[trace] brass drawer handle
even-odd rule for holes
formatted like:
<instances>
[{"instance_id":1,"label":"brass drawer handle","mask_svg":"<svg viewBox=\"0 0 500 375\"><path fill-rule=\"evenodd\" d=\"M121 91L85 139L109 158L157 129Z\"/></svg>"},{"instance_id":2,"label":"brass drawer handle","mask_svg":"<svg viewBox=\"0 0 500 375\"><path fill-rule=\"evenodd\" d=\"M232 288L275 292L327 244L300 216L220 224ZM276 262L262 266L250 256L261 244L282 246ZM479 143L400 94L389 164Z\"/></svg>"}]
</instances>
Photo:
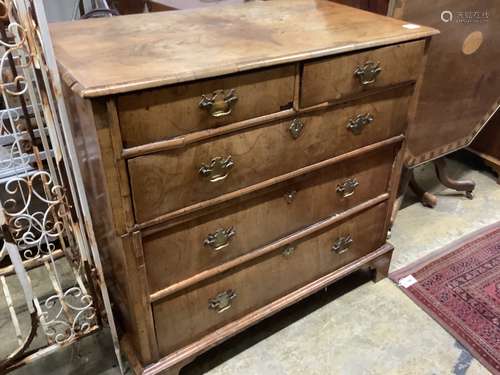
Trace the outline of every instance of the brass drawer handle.
<instances>
[{"instance_id":1,"label":"brass drawer handle","mask_svg":"<svg viewBox=\"0 0 500 375\"><path fill-rule=\"evenodd\" d=\"M334 243L331 250L337 254L342 254L348 251L353 242L351 235L348 235L344 237L339 237Z\"/></svg>"},{"instance_id":2,"label":"brass drawer handle","mask_svg":"<svg viewBox=\"0 0 500 375\"><path fill-rule=\"evenodd\" d=\"M199 107L208 111L211 116L216 118L226 116L231 114L234 106L238 100L238 98L235 93L235 88L230 90L217 90L209 94L202 95Z\"/></svg>"},{"instance_id":3,"label":"brass drawer handle","mask_svg":"<svg viewBox=\"0 0 500 375\"><path fill-rule=\"evenodd\" d=\"M336 192L344 198L346 198L352 196L359 185L359 183L356 178L351 178L346 180L342 183L337 186L336 191Z\"/></svg>"},{"instance_id":4,"label":"brass drawer handle","mask_svg":"<svg viewBox=\"0 0 500 375\"><path fill-rule=\"evenodd\" d=\"M371 61L367 61L363 66L359 66L355 69L354 74L358 79L361 85L366 86L375 83L379 74L381 73L382 69L379 62L376 63Z\"/></svg>"},{"instance_id":5,"label":"brass drawer handle","mask_svg":"<svg viewBox=\"0 0 500 375\"><path fill-rule=\"evenodd\" d=\"M351 131L353 134L357 135L361 134L364 128L372 122L373 122L374 118L370 113L365 113L367 114L359 114L355 117L350 119L347 125L347 129Z\"/></svg>"},{"instance_id":6,"label":"brass drawer handle","mask_svg":"<svg viewBox=\"0 0 500 375\"><path fill-rule=\"evenodd\" d=\"M296 247L292 245L287 245L283 250L282 252L283 256L287 257L292 256L296 249Z\"/></svg>"},{"instance_id":7,"label":"brass drawer handle","mask_svg":"<svg viewBox=\"0 0 500 375\"><path fill-rule=\"evenodd\" d=\"M293 139L298 139L302 133L303 130L305 125L304 124L300 119L294 119L291 123L289 127L289 131Z\"/></svg>"},{"instance_id":8,"label":"brass drawer handle","mask_svg":"<svg viewBox=\"0 0 500 375\"><path fill-rule=\"evenodd\" d=\"M231 239L237 234L233 227L223 229L219 229L213 233L209 234L204 241L204 246L211 247L214 251L218 251L226 247L230 244Z\"/></svg>"},{"instance_id":9,"label":"brass drawer handle","mask_svg":"<svg viewBox=\"0 0 500 375\"><path fill-rule=\"evenodd\" d=\"M208 165L202 165L199 170L200 175L208 178L210 182L215 182L223 180L228 176L235 164L230 155L225 158L221 157L214 157Z\"/></svg>"},{"instance_id":10,"label":"brass drawer handle","mask_svg":"<svg viewBox=\"0 0 500 375\"><path fill-rule=\"evenodd\" d=\"M210 299L208 303L209 310L210 309L214 310L218 313L221 313L231 308L232 304L232 300L236 298L236 293L232 290L231 289L224 292L220 293L215 297Z\"/></svg>"}]
</instances>

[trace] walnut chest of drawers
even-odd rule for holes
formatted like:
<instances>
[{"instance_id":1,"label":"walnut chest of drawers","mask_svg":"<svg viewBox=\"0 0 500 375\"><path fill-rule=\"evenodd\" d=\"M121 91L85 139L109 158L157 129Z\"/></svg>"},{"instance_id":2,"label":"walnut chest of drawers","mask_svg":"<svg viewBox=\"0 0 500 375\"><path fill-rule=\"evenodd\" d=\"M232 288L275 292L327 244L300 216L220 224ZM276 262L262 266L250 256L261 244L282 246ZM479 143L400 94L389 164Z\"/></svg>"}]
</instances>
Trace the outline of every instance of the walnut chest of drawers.
<instances>
[{"instance_id":1,"label":"walnut chest of drawers","mask_svg":"<svg viewBox=\"0 0 500 375\"><path fill-rule=\"evenodd\" d=\"M372 268L376 280L386 275L392 251L386 237L404 152L404 136L423 69L426 45L437 31L321 0L272 1L218 7L218 8L136 15L51 25L54 46L64 84L66 100L91 211L93 232L105 262L109 284L124 333L123 344L136 373L172 373L201 353L255 323L360 268Z\"/></svg>"}]
</instances>

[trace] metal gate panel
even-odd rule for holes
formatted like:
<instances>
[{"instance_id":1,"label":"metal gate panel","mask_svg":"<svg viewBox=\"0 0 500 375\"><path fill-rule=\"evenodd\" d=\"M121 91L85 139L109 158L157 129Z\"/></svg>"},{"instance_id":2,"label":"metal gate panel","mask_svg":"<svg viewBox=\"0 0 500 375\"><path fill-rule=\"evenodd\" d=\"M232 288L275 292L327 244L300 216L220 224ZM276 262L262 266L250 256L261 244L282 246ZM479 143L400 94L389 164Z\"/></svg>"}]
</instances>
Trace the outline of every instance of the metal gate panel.
<instances>
[{"instance_id":1,"label":"metal gate panel","mask_svg":"<svg viewBox=\"0 0 500 375\"><path fill-rule=\"evenodd\" d=\"M103 324L103 316L110 327L120 368L122 368L117 337L97 246L94 239L90 216L66 111L61 93L61 86L49 34L44 8L41 0L0 0L0 85L2 105L0 111L0 223L2 231L2 243L0 257L0 319L8 317L11 323L2 329L9 329L13 348L9 353L0 353L0 373L43 356L98 330Z\"/></svg>"}]
</instances>

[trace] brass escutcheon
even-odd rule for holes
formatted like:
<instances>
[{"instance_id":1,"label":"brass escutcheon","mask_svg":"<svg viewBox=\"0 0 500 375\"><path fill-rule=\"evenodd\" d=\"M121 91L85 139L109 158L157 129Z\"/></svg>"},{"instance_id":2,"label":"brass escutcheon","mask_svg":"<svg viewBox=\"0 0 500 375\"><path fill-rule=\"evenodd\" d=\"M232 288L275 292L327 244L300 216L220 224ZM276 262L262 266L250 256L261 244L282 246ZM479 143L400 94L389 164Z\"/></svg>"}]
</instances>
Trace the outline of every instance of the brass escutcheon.
<instances>
[{"instance_id":1,"label":"brass escutcheon","mask_svg":"<svg viewBox=\"0 0 500 375\"><path fill-rule=\"evenodd\" d=\"M294 119L291 123L289 127L289 131L293 139L296 139L300 137L304 128L304 123L299 119Z\"/></svg>"},{"instance_id":2,"label":"brass escutcheon","mask_svg":"<svg viewBox=\"0 0 500 375\"><path fill-rule=\"evenodd\" d=\"M295 246L291 245L287 245L283 250L282 252L283 256L288 257L292 255L295 252L296 248Z\"/></svg>"},{"instance_id":3,"label":"brass escutcheon","mask_svg":"<svg viewBox=\"0 0 500 375\"><path fill-rule=\"evenodd\" d=\"M294 200L297 193L297 191L296 190L292 190L288 192L283 196L288 204L291 204Z\"/></svg>"}]
</instances>

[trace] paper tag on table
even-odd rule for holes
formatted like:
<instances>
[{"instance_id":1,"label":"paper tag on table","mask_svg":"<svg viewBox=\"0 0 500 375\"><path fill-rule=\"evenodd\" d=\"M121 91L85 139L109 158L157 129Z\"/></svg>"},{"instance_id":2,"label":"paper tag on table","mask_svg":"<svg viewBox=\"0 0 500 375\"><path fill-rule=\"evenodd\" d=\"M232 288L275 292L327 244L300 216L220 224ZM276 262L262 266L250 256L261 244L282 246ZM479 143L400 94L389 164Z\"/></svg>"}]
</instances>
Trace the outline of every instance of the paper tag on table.
<instances>
[{"instance_id":1,"label":"paper tag on table","mask_svg":"<svg viewBox=\"0 0 500 375\"><path fill-rule=\"evenodd\" d=\"M417 279L411 275L409 275L399 280L398 285L404 287L404 288L408 288L416 283L417 283Z\"/></svg>"}]
</instances>

